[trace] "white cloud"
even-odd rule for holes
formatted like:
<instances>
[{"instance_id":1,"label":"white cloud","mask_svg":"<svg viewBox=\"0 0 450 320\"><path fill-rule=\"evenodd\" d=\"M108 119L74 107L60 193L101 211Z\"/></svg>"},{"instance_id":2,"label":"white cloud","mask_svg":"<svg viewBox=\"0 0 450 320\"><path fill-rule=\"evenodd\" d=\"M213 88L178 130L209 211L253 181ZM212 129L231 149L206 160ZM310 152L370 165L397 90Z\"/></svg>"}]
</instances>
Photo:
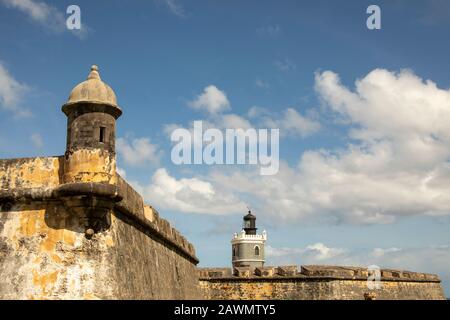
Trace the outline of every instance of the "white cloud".
<instances>
[{"instance_id":1,"label":"white cloud","mask_svg":"<svg viewBox=\"0 0 450 320\"><path fill-rule=\"evenodd\" d=\"M181 125L177 124L168 124L164 125L163 130L164 133L170 138L171 136L173 131L179 128L183 128L189 131L193 141L192 140L193 145L197 146L201 146L203 142L202 137L203 136L200 136L194 135L194 122L197 121L201 121L202 123L202 130L204 131L210 128L217 128L217 123L214 122L214 123L209 120L196 120L190 122L188 127L186 127L186 128ZM219 114L217 119L221 117Z\"/></svg>"},{"instance_id":2,"label":"white cloud","mask_svg":"<svg viewBox=\"0 0 450 320\"><path fill-rule=\"evenodd\" d=\"M116 172L123 178L126 179L126 171L120 167L117 166L116 168Z\"/></svg>"},{"instance_id":3,"label":"white cloud","mask_svg":"<svg viewBox=\"0 0 450 320\"><path fill-rule=\"evenodd\" d=\"M166 169L160 168L153 175L151 182L148 186L143 186L133 182L133 184L141 193L148 202L159 209L173 210L190 213L209 214L217 214L221 215L242 212L245 208L245 204L232 196L226 194L219 189L215 188L211 183L198 178L187 178L177 179L169 174Z\"/></svg>"},{"instance_id":4,"label":"white cloud","mask_svg":"<svg viewBox=\"0 0 450 320\"><path fill-rule=\"evenodd\" d=\"M258 106L252 106L248 111L247 113L248 117L253 118L261 117L262 116L269 116L270 114L269 110L268 110L265 108Z\"/></svg>"},{"instance_id":5,"label":"white cloud","mask_svg":"<svg viewBox=\"0 0 450 320\"><path fill-rule=\"evenodd\" d=\"M164 0L167 6L172 13L177 16L182 18L186 17L186 13L183 7L179 2L178 0Z\"/></svg>"},{"instance_id":6,"label":"white cloud","mask_svg":"<svg viewBox=\"0 0 450 320\"><path fill-rule=\"evenodd\" d=\"M124 138L118 138L116 142L117 151L122 157L126 163L132 166L156 165L158 164L162 155L161 151L156 144L152 144L149 138L140 138L134 139L130 142Z\"/></svg>"},{"instance_id":7,"label":"white cloud","mask_svg":"<svg viewBox=\"0 0 450 320\"><path fill-rule=\"evenodd\" d=\"M24 84L20 83L15 79L11 76L7 69L0 63L0 108L14 112L18 116L29 116L31 113L27 110L24 109L19 106L23 99L24 95L28 90L28 87Z\"/></svg>"},{"instance_id":8,"label":"white cloud","mask_svg":"<svg viewBox=\"0 0 450 320\"><path fill-rule=\"evenodd\" d=\"M52 6L40 1L32 0L0 0L7 7L19 10L26 14L31 20L41 25L52 32L60 33L65 31L69 31L73 34L81 39L85 38L90 29L83 21L82 26L80 30L68 30L66 27L66 20L65 13Z\"/></svg>"},{"instance_id":9,"label":"white cloud","mask_svg":"<svg viewBox=\"0 0 450 320\"><path fill-rule=\"evenodd\" d=\"M197 96L197 98L189 103L189 106L195 109L200 110L204 110L211 114L214 114L230 109L230 104L227 97L225 93L217 88L217 87L213 85L208 85L210 86L205 87L203 93Z\"/></svg>"},{"instance_id":10,"label":"white cloud","mask_svg":"<svg viewBox=\"0 0 450 320\"><path fill-rule=\"evenodd\" d=\"M288 108L283 112L282 117L278 119L274 119L270 117L266 117L264 122L267 127L272 128L280 128L280 134L284 136L294 135L298 135L304 137L310 135L319 131L321 126L319 122L303 116L294 109L292 108Z\"/></svg>"},{"instance_id":11,"label":"white cloud","mask_svg":"<svg viewBox=\"0 0 450 320\"><path fill-rule=\"evenodd\" d=\"M203 124L203 130L210 128L215 128L220 130L231 129L242 129L246 130L252 128L257 128L280 129L280 134L285 137L290 135L295 136L306 137L319 131L321 127L319 122L308 117L302 115L293 108L288 108L283 111L280 117L270 112L264 108L255 106L250 108L247 114L248 118L252 118L253 123L245 117L234 113L225 113L212 114L205 120L201 120ZM174 129L183 128L183 126L178 124L166 124L163 130L169 138ZM192 121L188 129L192 136L193 128L193 123Z\"/></svg>"},{"instance_id":12,"label":"white cloud","mask_svg":"<svg viewBox=\"0 0 450 320\"><path fill-rule=\"evenodd\" d=\"M310 245L306 247L306 251L308 254L308 252L312 253L315 258L316 259L320 261L320 260L324 260L331 259L340 255L344 252L344 250L339 248L330 248L326 246L322 243L315 243L317 244Z\"/></svg>"},{"instance_id":13,"label":"white cloud","mask_svg":"<svg viewBox=\"0 0 450 320\"><path fill-rule=\"evenodd\" d=\"M231 109L228 99L225 93L214 86L210 85L204 89L204 92L197 97L194 101L189 102L189 106L195 109L202 109L208 112L209 118L205 121L211 128L226 129L235 129L240 128L244 129L255 128L271 128L280 129L280 133L285 136L292 135L297 135L303 137L310 135L316 132L320 129L320 123L302 115L293 108L288 108L283 112L281 117L274 115L266 109L254 106L248 112L248 116L260 122L253 126L249 120L242 116L235 114L224 114L223 111ZM173 124L165 125L164 131L170 135L172 131L180 126Z\"/></svg>"},{"instance_id":14,"label":"white cloud","mask_svg":"<svg viewBox=\"0 0 450 320\"><path fill-rule=\"evenodd\" d=\"M35 20L42 22L44 22L48 19L51 14L52 8L45 3L31 0L2 0L6 6L16 8L26 13Z\"/></svg>"},{"instance_id":15,"label":"white cloud","mask_svg":"<svg viewBox=\"0 0 450 320\"><path fill-rule=\"evenodd\" d=\"M242 129L247 130L245 129L253 128L252 124L246 119L236 114L223 114L225 115L221 115L215 124L215 127L222 129Z\"/></svg>"},{"instance_id":16,"label":"white cloud","mask_svg":"<svg viewBox=\"0 0 450 320\"><path fill-rule=\"evenodd\" d=\"M245 197L262 214L278 223L289 223L312 219L324 223L379 224L393 223L399 217L418 215L448 215L450 211L450 165L447 160L450 156L450 91L438 88L432 81L423 81L409 70L397 73L377 69L356 82L355 90L351 91L340 83L337 75L328 71L316 75L316 89L319 96L332 113L345 120L348 125L348 143L344 148L309 150L302 154L296 166L290 166L281 160L278 175L260 177L259 172L250 167L244 169L240 167L213 168L204 179L230 196L237 198ZM273 121L287 128L294 128L291 122L302 124L302 119L296 121L295 111L286 111L285 116ZM253 110L260 117L260 110Z\"/></svg>"},{"instance_id":17,"label":"white cloud","mask_svg":"<svg viewBox=\"0 0 450 320\"><path fill-rule=\"evenodd\" d=\"M266 246L266 254L268 258L272 261L276 264L297 264L300 260L302 264L313 264L320 263L324 261L331 260L338 258L346 254L347 250L340 248L335 248L329 247L324 244L319 242L314 244L309 245L304 248L289 248L285 247L279 248L275 248L270 246Z\"/></svg>"},{"instance_id":18,"label":"white cloud","mask_svg":"<svg viewBox=\"0 0 450 320\"><path fill-rule=\"evenodd\" d=\"M220 114L214 115L205 120L200 119L195 121L202 121L202 127L203 131L211 128L215 128L220 130L231 129L243 129L245 130L254 127L246 118L236 114L231 113L229 114ZM182 125L174 124L166 124L163 129L164 133L169 137L175 129L184 128ZM186 128L191 134L193 137L193 125L194 121L191 121L188 128Z\"/></svg>"},{"instance_id":19,"label":"white cloud","mask_svg":"<svg viewBox=\"0 0 450 320\"><path fill-rule=\"evenodd\" d=\"M288 59L283 59L285 60L278 60L274 62L275 67L281 71L286 72L292 71L296 69L296 64L292 62L292 61Z\"/></svg>"},{"instance_id":20,"label":"white cloud","mask_svg":"<svg viewBox=\"0 0 450 320\"><path fill-rule=\"evenodd\" d=\"M2 0L4 4L8 7L17 9L23 12L29 16L33 21L37 22L46 27L55 31L60 32L65 29L65 21L63 13L57 9L43 2L36 1L32 0Z\"/></svg>"},{"instance_id":21,"label":"white cloud","mask_svg":"<svg viewBox=\"0 0 450 320\"><path fill-rule=\"evenodd\" d=\"M261 79L257 78L255 81L255 85L260 88L268 88L269 86L269 84Z\"/></svg>"},{"instance_id":22,"label":"white cloud","mask_svg":"<svg viewBox=\"0 0 450 320\"><path fill-rule=\"evenodd\" d=\"M352 92L340 84L338 76L330 71L316 75L316 89L330 108L353 125L348 135L359 142L346 152L345 157L348 166L354 166L352 170L376 174L380 179L383 174L388 179L393 180L404 185L404 191L409 193L413 189L422 193L423 205L428 206L427 202L433 202L432 206L444 206L437 211L448 210L443 207L450 208L442 188L448 183L445 172L450 169L447 162L450 156L450 90L439 89L431 80L424 81L409 71L394 73L386 70L376 69L360 80L356 81L356 91Z\"/></svg>"},{"instance_id":23,"label":"white cloud","mask_svg":"<svg viewBox=\"0 0 450 320\"><path fill-rule=\"evenodd\" d=\"M386 255L392 253L399 252L402 250L399 248L391 247L393 248L382 249L384 248L377 248L373 249L369 256L372 256L378 258L380 258Z\"/></svg>"},{"instance_id":24,"label":"white cloud","mask_svg":"<svg viewBox=\"0 0 450 320\"><path fill-rule=\"evenodd\" d=\"M43 140L40 134L36 133L33 133L30 137L30 139L35 147L39 149L43 147Z\"/></svg>"},{"instance_id":25,"label":"white cloud","mask_svg":"<svg viewBox=\"0 0 450 320\"><path fill-rule=\"evenodd\" d=\"M172 123L170 124L165 124L163 127L163 132L169 137L170 137L173 131L179 128L183 128L183 126L178 124Z\"/></svg>"}]
</instances>

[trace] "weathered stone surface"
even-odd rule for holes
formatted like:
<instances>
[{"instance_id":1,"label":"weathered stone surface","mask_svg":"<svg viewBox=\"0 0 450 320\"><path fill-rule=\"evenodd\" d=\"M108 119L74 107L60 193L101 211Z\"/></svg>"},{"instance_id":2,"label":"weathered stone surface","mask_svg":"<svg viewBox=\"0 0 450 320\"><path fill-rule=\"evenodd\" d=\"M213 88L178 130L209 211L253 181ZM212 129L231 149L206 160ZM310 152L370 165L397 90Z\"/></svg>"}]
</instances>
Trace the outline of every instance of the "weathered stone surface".
<instances>
[{"instance_id":1,"label":"weathered stone surface","mask_svg":"<svg viewBox=\"0 0 450 320\"><path fill-rule=\"evenodd\" d=\"M44 189L58 186L62 181L62 168L63 164L62 157L38 157L36 158L4 159L0 160L0 190L6 190L32 188L37 188Z\"/></svg>"},{"instance_id":2,"label":"weathered stone surface","mask_svg":"<svg viewBox=\"0 0 450 320\"><path fill-rule=\"evenodd\" d=\"M381 289L369 290L367 284L367 269L356 267L318 266L302 266L301 273L296 272L296 266L283 266L279 267L256 268L253 274L250 269L238 268L232 275L223 268L208 268L199 270L200 287L205 298L210 299L290 299L309 300L324 299L328 300L341 299L364 299L375 295L376 299L382 300L399 299L445 299L439 278L435 275L394 270L382 270ZM410 277L401 276L406 272Z\"/></svg>"},{"instance_id":3,"label":"weathered stone surface","mask_svg":"<svg viewBox=\"0 0 450 320\"><path fill-rule=\"evenodd\" d=\"M271 277L275 275L276 273L276 268L272 267L265 267L261 268L256 268L255 271L255 275L262 277Z\"/></svg>"},{"instance_id":4,"label":"weathered stone surface","mask_svg":"<svg viewBox=\"0 0 450 320\"><path fill-rule=\"evenodd\" d=\"M276 273L281 276L295 276L297 273L297 266L281 266L276 268Z\"/></svg>"},{"instance_id":5,"label":"weathered stone surface","mask_svg":"<svg viewBox=\"0 0 450 320\"><path fill-rule=\"evenodd\" d=\"M199 270L198 268L200 278L222 278L231 277L232 275L232 269L230 268L200 268Z\"/></svg>"},{"instance_id":6,"label":"weathered stone surface","mask_svg":"<svg viewBox=\"0 0 450 320\"><path fill-rule=\"evenodd\" d=\"M108 105L117 106L117 101L116 96L114 92L111 87L102 81L96 65L93 65L89 74L87 80L83 81L73 88L69 96L67 103L70 104L77 104L88 101L90 103L100 103Z\"/></svg>"},{"instance_id":7,"label":"weathered stone surface","mask_svg":"<svg viewBox=\"0 0 450 320\"><path fill-rule=\"evenodd\" d=\"M113 239L118 239L112 258L112 262L115 266L115 270L117 282L120 286L117 290L115 298L126 299L198 299L202 297L198 288L198 277L195 265L191 260L186 259L147 230L143 229L120 214L115 214L112 219L116 221L112 228Z\"/></svg>"},{"instance_id":8,"label":"weathered stone surface","mask_svg":"<svg viewBox=\"0 0 450 320\"><path fill-rule=\"evenodd\" d=\"M246 278L250 277L252 274L252 270L246 267L234 267L233 270L233 275L237 277Z\"/></svg>"},{"instance_id":9,"label":"weathered stone surface","mask_svg":"<svg viewBox=\"0 0 450 320\"><path fill-rule=\"evenodd\" d=\"M0 160L0 299L196 299L201 297L198 285L198 274L195 266L198 261L193 246L176 230L153 209L149 215L149 205L145 215L142 197L118 175L115 180L117 184L90 182L86 181L64 184L62 169L63 157L47 158ZM98 229L89 240L86 236L86 222L94 215L98 214L100 209L105 211L99 217L107 220L106 227Z\"/></svg>"},{"instance_id":10,"label":"weathered stone surface","mask_svg":"<svg viewBox=\"0 0 450 320\"><path fill-rule=\"evenodd\" d=\"M66 154L64 166L64 183L80 183L84 182L105 183L114 184L116 176L115 171L116 164L114 155L107 151L98 149L81 149L77 150L71 151Z\"/></svg>"},{"instance_id":11,"label":"weathered stone surface","mask_svg":"<svg viewBox=\"0 0 450 320\"><path fill-rule=\"evenodd\" d=\"M196 269L198 261L193 245L152 207L144 204L142 197L122 178L116 173L115 144L115 122L122 113L112 89L100 80L97 67L93 66L87 80L74 88L67 103L61 108L68 118L67 135L67 148L64 156L0 160L0 299L263 299L444 299L439 277L434 275L387 269L381 271L381 289L368 293L367 283L368 271L362 267L302 266L299 273L296 266L263 267L264 251L255 252L255 245L263 244L266 236L251 234L243 240L242 254L248 251L252 259L260 256L258 263L244 267L236 259L235 268L220 268Z\"/></svg>"}]
</instances>

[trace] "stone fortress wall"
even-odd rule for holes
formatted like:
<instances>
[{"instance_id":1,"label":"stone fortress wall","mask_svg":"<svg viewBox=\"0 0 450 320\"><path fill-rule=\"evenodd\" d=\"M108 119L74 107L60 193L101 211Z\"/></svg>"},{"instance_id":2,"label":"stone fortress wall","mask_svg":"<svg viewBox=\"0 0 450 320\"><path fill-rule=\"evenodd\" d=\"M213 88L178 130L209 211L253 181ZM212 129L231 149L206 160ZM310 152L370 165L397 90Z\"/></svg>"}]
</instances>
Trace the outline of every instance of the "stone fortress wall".
<instances>
[{"instance_id":1,"label":"stone fortress wall","mask_svg":"<svg viewBox=\"0 0 450 320\"><path fill-rule=\"evenodd\" d=\"M299 272L295 267L242 267L245 261L252 261L246 265L263 266L265 231L261 236L251 234L256 233L255 216L250 214L243 218L252 222L246 228L248 234L236 235L234 245L243 245L238 256L234 256L235 269L197 269L198 260L193 246L153 208L145 204L142 198L116 171L115 136L115 122L122 112L117 103L114 91L99 78L98 67L93 65L86 81L76 85L62 109L68 118L66 150L64 156L12 159L0 160L0 299L362 299L367 293L367 271L362 268L303 266ZM380 299L443 299L444 295L438 278L434 275L382 269L382 288L374 293ZM262 245L256 252L254 245Z\"/></svg>"},{"instance_id":2,"label":"stone fortress wall","mask_svg":"<svg viewBox=\"0 0 450 320\"><path fill-rule=\"evenodd\" d=\"M145 205L140 195L117 174L111 191L109 186L94 183L82 184L91 192L109 194L116 198L110 214L110 226L107 230L97 233L90 239L85 238L84 214L73 214L63 201L68 192L76 193L76 183L72 190L60 184L63 175L64 157L47 157L0 160L0 299L211 299L364 299L364 295L371 292L375 294L376 299L444 299L444 294L437 275L395 270L381 270L381 290L367 290L367 269L361 268L325 266L303 266L298 271L296 266L255 268L253 272L248 268L203 268L198 270L194 247L150 206Z\"/></svg>"},{"instance_id":3,"label":"stone fortress wall","mask_svg":"<svg viewBox=\"0 0 450 320\"><path fill-rule=\"evenodd\" d=\"M62 184L64 173L64 156L0 160L0 299L200 299L196 266L198 262L193 245L189 242L151 207L145 205L141 196L117 174L114 184L88 183ZM86 219L90 208L98 208L103 198L112 205L106 217L108 224L106 229L96 233L89 240L86 236ZM66 198L82 200L81 209L68 206Z\"/></svg>"},{"instance_id":4,"label":"stone fortress wall","mask_svg":"<svg viewBox=\"0 0 450 320\"><path fill-rule=\"evenodd\" d=\"M252 269L248 268L203 268L199 270L200 287L206 299L227 299L238 300L257 299L268 300L272 299L283 300L333 300L338 299L361 300L369 296L373 299L387 300L396 299L445 299L438 275L396 270L381 270L381 288L369 290L367 285L368 269L355 267L321 266L310 265L312 266L301 266L300 270L295 266L268 267Z\"/></svg>"}]
</instances>

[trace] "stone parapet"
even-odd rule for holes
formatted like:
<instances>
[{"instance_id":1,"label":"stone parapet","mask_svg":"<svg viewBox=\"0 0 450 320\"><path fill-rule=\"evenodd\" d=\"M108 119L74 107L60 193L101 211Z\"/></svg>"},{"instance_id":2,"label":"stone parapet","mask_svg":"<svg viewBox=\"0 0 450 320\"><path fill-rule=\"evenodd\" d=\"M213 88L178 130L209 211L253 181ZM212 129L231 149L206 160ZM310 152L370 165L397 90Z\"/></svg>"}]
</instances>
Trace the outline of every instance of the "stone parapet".
<instances>
[{"instance_id":1,"label":"stone parapet","mask_svg":"<svg viewBox=\"0 0 450 320\"><path fill-rule=\"evenodd\" d=\"M243 267L233 268L199 268L199 278L202 280L215 280L220 281L221 279L225 281L231 280L256 279L276 280L289 278L298 279L318 279L355 280L367 280L369 274L367 268L359 267L333 266L306 265L299 268L296 266L271 266L252 269ZM381 269L381 281L399 281L422 282L434 282L441 283L439 278L436 274L421 273L402 270Z\"/></svg>"},{"instance_id":2,"label":"stone parapet","mask_svg":"<svg viewBox=\"0 0 450 320\"><path fill-rule=\"evenodd\" d=\"M400 270L382 269L380 282L377 287L371 288L368 284L368 272L366 268L357 267L325 266L310 265L301 267L293 266L286 266L255 268L199 268L199 284L203 295L206 299L223 300L362 300L424 300L444 300L445 296L438 276L433 274L412 272Z\"/></svg>"},{"instance_id":3,"label":"stone parapet","mask_svg":"<svg viewBox=\"0 0 450 320\"><path fill-rule=\"evenodd\" d=\"M157 210L150 206L144 204L143 200L139 193L132 188L124 179L117 175L117 183L119 195L123 198L114 206L120 211L137 220L146 228L153 233L169 246L173 246L174 248L193 262L198 264L198 259L195 255L195 251L194 247L179 231L172 227L166 219L161 218Z\"/></svg>"}]
</instances>

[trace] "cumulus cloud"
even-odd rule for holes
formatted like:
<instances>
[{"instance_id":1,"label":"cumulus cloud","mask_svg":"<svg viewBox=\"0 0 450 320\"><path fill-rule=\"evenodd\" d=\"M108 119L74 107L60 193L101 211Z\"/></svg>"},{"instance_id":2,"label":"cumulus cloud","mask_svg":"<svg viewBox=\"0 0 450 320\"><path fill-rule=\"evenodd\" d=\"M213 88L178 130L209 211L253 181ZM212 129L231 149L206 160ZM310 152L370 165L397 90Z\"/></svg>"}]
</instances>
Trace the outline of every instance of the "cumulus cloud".
<instances>
[{"instance_id":1,"label":"cumulus cloud","mask_svg":"<svg viewBox=\"0 0 450 320\"><path fill-rule=\"evenodd\" d=\"M215 128L220 130L231 129L245 129L254 128L250 121L244 117L236 114L231 113L229 114L221 114L215 115L206 119L200 119L195 121L202 121L202 127L203 131L211 128ZM166 133L169 138L173 131L179 128L185 128L181 125L177 124L166 124L163 129L164 133ZM191 132L191 135L193 135L193 127L194 121L191 121L186 129ZM202 141L198 141L199 143Z\"/></svg>"},{"instance_id":2,"label":"cumulus cloud","mask_svg":"<svg viewBox=\"0 0 450 320\"><path fill-rule=\"evenodd\" d=\"M312 219L326 223L375 224L391 223L400 217L415 215L439 216L450 214L450 165L447 161L450 157L450 91L439 87L430 80L424 81L410 71L394 72L377 69L356 81L354 90L348 88L341 83L337 74L327 71L317 74L315 80L317 93L327 109L341 121L345 121L348 132L347 144L341 148L308 150L301 154L298 165L292 166L281 160L278 174L271 176L260 176L258 171L253 168L230 167L217 169L213 167L204 179L224 191L226 195L238 198L245 196L253 207L263 215L279 222L289 223ZM293 127L290 121L296 118L294 111L286 111L285 116L273 121L288 128ZM252 114L259 116L265 113L255 109Z\"/></svg>"},{"instance_id":3,"label":"cumulus cloud","mask_svg":"<svg viewBox=\"0 0 450 320\"><path fill-rule=\"evenodd\" d=\"M274 265L281 264L304 264L315 264L322 263L325 261L333 261L333 259L339 259L348 253L346 249L329 247L324 244L319 242L307 246L303 248L295 248L287 247L275 248L271 246L266 246L266 253L267 257Z\"/></svg>"},{"instance_id":4,"label":"cumulus cloud","mask_svg":"<svg viewBox=\"0 0 450 320\"><path fill-rule=\"evenodd\" d=\"M11 75L0 61L0 108L10 111L14 112L18 116L27 116L31 114L29 111L20 107L20 103L22 102L24 95L28 90L28 86L19 82L15 79Z\"/></svg>"},{"instance_id":5,"label":"cumulus cloud","mask_svg":"<svg viewBox=\"0 0 450 320\"><path fill-rule=\"evenodd\" d=\"M339 248L330 248L326 246L322 243L315 243L317 244L310 245L306 247L306 251L308 254L308 252L318 260L318 261L332 259L340 255L344 252L344 250Z\"/></svg>"},{"instance_id":6,"label":"cumulus cloud","mask_svg":"<svg viewBox=\"0 0 450 320\"><path fill-rule=\"evenodd\" d=\"M158 145L151 143L150 138L139 138L133 139L129 141L125 138L118 138L116 142L117 151L124 160L126 164L133 166L156 165L158 164L162 155L162 152L158 146Z\"/></svg>"},{"instance_id":7,"label":"cumulus cloud","mask_svg":"<svg viewBox=\"0 0 450 320\"><path fill-rule=\"evenodd\" d=\"M212 85L208 85L210 86L205 87L203 93L197 96L197 98L189 103L189 106L193 108L198 110L202 110L206 111L211 114L214 114L230 109L230 104L226 95L223 91L219 90L216 86Z\"/></svg>"},{"instance_id":8,"label":"cumulus cloud","mask_svg":"<svg viewBox=\"0 0 450 320\"><path fill-rule=\"evenodd\" d=\"M262 116L269 116L270 114L269 110L268 110L265 108L258 106L252 106L248 111L247 113L248 117L253 118L261 117Z\"/></svg>"},{"instance_id":9,"label":"cumulus cloud","mask_svg":"<svg viewBox=\"0 0 450 320\"><path fill-rule=\"evenodd\" d=\"M167 209L190 213L211 214L220 214L218 215L237 213L245 209L245 204L238 199L225 193L221 190L213 186L210 182L197 178L187 178L177 179L169 174L166 169L160 168L154 174L149 185L143 186L133 182L133 184L143 195L146 201L159 209Z\"/></svg>"},{"instance_id":10,"label":"cumulus cloud","mask_svg":"<svg viewBox=\"0 0 450 320\"><path fill-rule=\"evenodd\" d=\"M280 118L276 119L266 116L264 122L265 126L272 128L280 128L280 134L284 136L288 136L297 135L303 137L310 135L319 131L321 126L319 122L304 116L299 113L299 112L292 108L287 108L282 114Z\"/></svg>"},{"instance_id":11,"label":"cumulus cloud","mask_svg":"<svg viewBox=\"0 0 450 320\"><path fill-rule=\"evenodd\" d=\"M164 0L165 3L170 11L170 12L179 17L183 18L187 16L187 15L183 7L179 2L178 0Z\"/></svg>"},{"instance_id":12,"label":"cumulus cloud","mask_svg":"<svg viewBox=\"0 0 450 320\"><path fill-rule=\"evenodd\" d=\"M32 0L1 0L7 7L17 9L28 15L32 20L54 31L60 32L65 29L65 23L64 14L57 9L43 2L36 1Z\"/></svg>"},{"instance_id":13,"label":"cumulus cloud","mask_svg":"<svg viewBox=\"0 0 450 320\"><path fill-rule=\"evenodd\" d=\"M215 127L222 129L242 129L247 130L245 129L253 128L252 124L246 119L243 117L236 114L225 114L220 116L217 120L215 124Z\"/></svg>"},{"instance_id":14,"label":"cumulus cloud","mask_svg":"<svg viewBox=\"0 0 450 320\"><path fill-rule=\"evenodd\" d=\"M39 24L48 30L58 33L69 31L66 27L66 20L65 13L52 6L49 5L44 2L33 0L0 0L6 7L16 9L24 13L33 21ZM80 30L69 30L75 35L81 39L86 37L89 29L87 25L83 23Z\"/></svg>"},{"instance_id":15,"label":"cumulus cloud","mask_svg":"<svg viewBox=\"0 0 450 320\"><path fill-rule=\"evenodd\" d=\"M317 121L303 115L293 108L287 108L282 112L281 117L277 114L273 114L265 108L253 106L248 113L248 117L256 121L253 125L248 118L235 114L227 114L223 112L232 109L225 93L214 86L210 85L204 89L203 93L197 96L197 98L189 103L192 108L204 110L208 111L208 117L205 121L209 127L221 129L232 129L267 128L280 129L281 135L286 136L291 135L295 135L303 137L310 135L316 132L320 129L320 123ZM182 126L172 124L165 125L165 132L169 134L175 129Z\"/></svg>"},{"instance_id":16,"label":"cumulus cloud","mask_svg":"<svg viewBox=\"0 0 450 320\"><path fill-rule=\"evenodd\" d=\"M221 112L209 114L207 119L203 120L203 129L214 128L221 130L230 129L242 129L259 128L280 129L281 136L295 136L306 137L320 130L321 126L319 122L301 114L293 108L288 108L281 112L281 116L273 113L265 108L254 106L248 110L247 116L243 116L233 113L223 113ZM169 136L176 129L184 127L178 124L166 124L163 131ZM193 122L191 122L189 130L192 132L192 126Z\"/></svg>"}]
</instances>

